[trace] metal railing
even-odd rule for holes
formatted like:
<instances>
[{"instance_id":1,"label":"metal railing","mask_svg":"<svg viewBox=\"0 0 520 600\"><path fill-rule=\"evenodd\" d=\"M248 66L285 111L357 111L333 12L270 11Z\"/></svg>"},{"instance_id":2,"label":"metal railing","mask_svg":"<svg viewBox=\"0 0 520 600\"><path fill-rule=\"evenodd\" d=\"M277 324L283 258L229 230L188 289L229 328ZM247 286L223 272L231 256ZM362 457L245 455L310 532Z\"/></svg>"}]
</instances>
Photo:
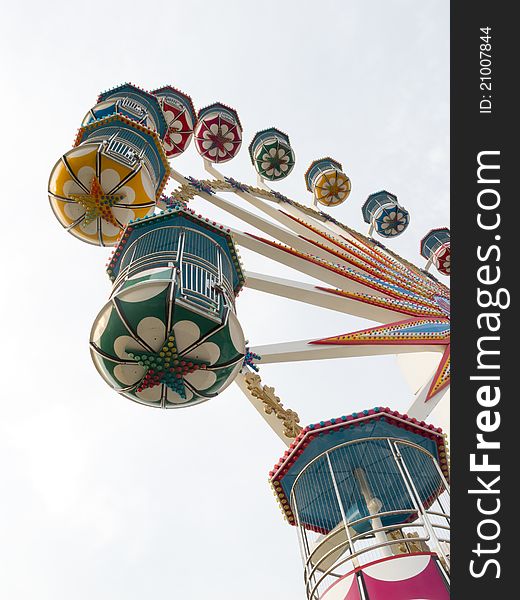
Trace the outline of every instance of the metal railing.
<instances>
[{"instance_id":1,"label":"metal railing","mask_svg":"<svg viewBox=\"0 0 520 600\"><path fill-rule=\"evenodd\" d=\"M84 142L93 143L108 142L104 151L107 156L111 156L126 165L132 167L136 165L137 161L137 157L142 157L143 162L151 178L155 189L158 187L161 179L161 174L164 170L159 153L149 138L139 131L121 126L116 124L106 124L94 128L88 132Z\"/></svg>"},{"instance_id":2,"label":"metal railing","mask_svg":"<svg viewBox=\"0 0 520 600\"><path fill-rule=\"evenodd\" d=\"M203 232L182 226L166 226L146 232L126 247L120 264L119 271L113 285L113 293L117 292L128 280L139 275L145 276L151 269L169 268L175 266L178 286L178 297L207 311L219 314L225 304L234 306L233 269L229 258L218 244ZM227 297L224 301L223 294Z\"/></svg>"},{"instance_id":3,"label":"metal railing","mask_svg":"<svg viewBox=\"0 0 520 600\"><path fill-rule=\"evenodd\" d=\"M291 491L291 506L296 518L304 567L304 578L308 600L316 600L336 580L359 566L380 558L424 551L433 551L437 553L445 569L449 571L449 514L448 503L449 487L434 457L422 447L407 441L390 438L367 438L341 444L315 457L297 476ZM371 475L369 484L364 470L359 464L366 464ZM378 496L385 497L387 505L384 509ZM379 464L381 468L381 476L378 480ZM350 460L352 455L357 455L358 459Z\"/></svg>"}]
</instances>

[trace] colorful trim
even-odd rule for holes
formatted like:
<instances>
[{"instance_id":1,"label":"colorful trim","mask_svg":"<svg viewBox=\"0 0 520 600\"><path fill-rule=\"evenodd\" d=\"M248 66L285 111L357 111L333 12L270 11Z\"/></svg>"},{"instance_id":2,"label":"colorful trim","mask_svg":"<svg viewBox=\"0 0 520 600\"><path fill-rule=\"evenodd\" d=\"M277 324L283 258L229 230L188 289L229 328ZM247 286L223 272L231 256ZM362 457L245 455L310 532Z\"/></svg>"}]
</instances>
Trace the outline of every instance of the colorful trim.
<instances>
[{"instance_id":1,"label":"colorful trim","mask_svg":"<svg viewBox=\"0 0 520 600\"><path fill-rule=\"evenodd\" d=\"M249 367L256 372L259 372L259 367L255 362L261 361L261 356L251 351L249 347L246 347L246 351L243 362L243 367Z\"/></svg>"},{"instance_id":2,"label":"colorful trim","mask_svg":"<svg viewBox=\"0 0 520 600\"><path fill-rule=\"evenodd\" d=\"M337 266L317 257L296 250L291 247L282 244L278 242L274 242L247 232L247 235L270 246L317 265L337 274L362 284L366 286L386 294L397 299L413 300L419 304L431 307L436 307L436 304L429 301L421 296L405 290L398 290L391 284L387 284L378 278L369 276L347 267Z\"/></svg>"},{"instance_id":3,"label":"colorful trim","mask_svg":"<svg viewBox=\"0 0 520 600\"><path fill-rule=\"evenodd\" d=\"M427 273L422 269L394 252L390 248L386 248L384 253L379 249L384 246L379 242L365 236L342 223L327 213L314 209L289 198L277 192L244 184L235 180L231 183L231 178L224 180L205 180L214 189L223 191L243 188L250 193L260 198L272 201L281 202L295 207L310 217L322 222L331 222L355 239L349 239L341 235L344 241L358 250L376 260L386 263L394 269L413 279L418 285L423 286L433 293L449 297L451 291L431 273ZM320 233L324 237L328 237L322 231L291 215L287 215L296 221L300 222L310 229Z\"/></svg>"},{"instance_id":4,"label":"colorful trim","mask_svg":"<svg viewBox=\"0 0 520 600\"><path fill-rule=\"evenodd\" d=\"M346 256L338 253L326 246L307 238L303 238L312 243L375 276L385 279L391 279L399 283L400 287L405 287L412 291L416 289L422 290L429 295L437 291L437 287L425 282L424 278L420 278L383 254L374 252L371 248L363 248L354 242L343 237L344 243L339 240L304 221L284 211L279 211L286 216L297 222L311 231L334 245L350 256ZM410 278L415 282L415 288L410 286L409 282Z\"/></svg>"},{"instance_id":5,"label":"colorful trim","mask_svg":"<svg viewBox=\"0 0 520 600\"><path fill-rule=\"evenodd\" d=\"M173 97L181 96L185 100L188 106L193 122L194 127L197 122L197 113L192 99L189 95L182 91L170 85L166 85L159 88L152 90L151 93L153 95L161 98L165 96L170 92Z\"/></svg>"},{"instance_id":6,"label":"colorful trim","mask_svg":"<svg viewBox=\"0 0 520 600\"><path fill-rule=\"evenodd\" d=\"M449 345L450 335L450 321L446 318L412 318L401 321L374 327L346 334L311 341L309 344L334 345L438 345Z\"/></svg>"},{"instance_id":7,"label":"colorful trim","mask_svg":"<svg viewBox=\"0 0 520 600\"><path fill-rule=\"evenodd\" d=\"M231 177L224 177L224 180L234 189L243 192L249 192L249 187L245 184L243 184Z\"/></svg>"},{"instance_id":8,"label":"colorful trim","mask_svg":"<svg viewBox=\"0 0 520 600\"><path fill-rule=\"evenodd\" d=\"M352 300L358 301L382 308L412 316L439 317L445 316L444 312L430 308L416 305L415 303L409 301L386 298L359 293L349 292L339 289L327 288L316 285L316 289Z\"/></svg>"},{"instance_id":9,"label":"colorful trim","mask_svg":"<svg viewBox=\"0 0 520 600\"><path fill-rule=\"evenodd\" d=\"M281 484L281 480L294 464L314 438L330 432L340 431L347 427L356 427L368 421L385 419L389 424L405 429L421 436L432 440L436 443L440 467L448 482L449 480L448 453L446 446L446 439L441 428L437 428L424 422L392 410L387 407L376 407L372 409L310 425L303 429L269 474L269 481L286 519L292 525L296 524L295 516Z\"/></svg>"},{"instance_id":10,"label":"colorful trim","mask_svg":"<svg viewBox=\"0 0 520 600\"><path fill-rule=\"evenodd\" d=\"M104 126L113 121L120 121L150 136L153 140L158 151L161 162L164 168L165 173L159 184L156 193L156 198L160 197L168 181L170 174L170 166L161 141L156 132L143 126L136 122L120 114L116 114L93 122L79 129L72 147L78 147L81 143L85 133L101 126Z\"/></svg>"},{"instance_id":11,"label":"colorful trim","mask_svg":"<svg viewBox=\"0 0 520 600\"><path fill-rule=\"evenodd\" d=\"M263 137L267 140L269 136L266 134L272 134L273 139L275 137L282 139L290 147L290 140L288 134L274 127L270 127L259 131L255 134L250 144L249 145L248 150L252 163L254 160L254 153L256 146L260 145L258 138Z\"/></svg>"},{"instance_id":12,"label":"colorful trim","mask_svg":"<svg viewBox=\"0 0 520 600\"><path fill-rule=\"evenodd\" d=\"M321 158L312 161L312 162L304 173L304 177L306 185L307 190L312 193L311 181L310 177L311 171L320 163L324 164L324 165L328 163L328 169L336 169L342 172L342 164L336 160L328 156L325 157Z\"/></svg>"},{"instance_id":13,"label":"colorful trim","mask_svg":"<svg viewBox=\"0 0 520 600\"><path fill-rule=\"evenodd\" d=\"M245 279L242 263L231 234L231 230L216 222L204 217L200 214L197 215L194 210L180 206L176 208L169 208L157 214L131 221L122 233L107 265L107 273L112 282L116 279L116 274L114 271L117 267L121 259L124 252L124 247L127 242L131 232L135 229L148 225L152 221L168 220L174 214L180 214L187 219L207 229L220 235L225 238L232 257L232 261L237 273L239 282L234 290L236 296L244 285Z\"/></svg>"},{"instance_id":14,"label":"colorful trim","mask_svg":"<svg viewBox=\"0 0 520 600\"><path fill-rule=\"evenodd\" d=\"M120 101L129 98L135 101L135 97L141 97L138 101L158 129L157 135L162 140L167 131L168 126L159 101L154 94L135 85L128 82L102 92L98 97L98 103L111 100ZM148 100L149 106L145 105Z\"/></svg>"},{"instance_id":15,"label":"colorful trim","mask_svg":"<svg viewBox=\"0 0 520 600\"><path fill-rule=\"evenodd\" d=\"M426 402L428 401L443 389L449 385L450 385L451 375L451 348L449 343L445 350L442 358L436 371L431 385L426 398Z\"/></svg>"},{"instance_id":16,"label":"colorful trim","mask_svg":"<svg viewBox=\"0 0 520 600\"><path fill-rule=\"evenodd\" d=\"M97 176L94 174L88 193L78 194L68 194L68 198L76 202L85 208L84 224L88 225L100 217L115 227L121 227L113 215L112 208L116 203L122 201L125 196L116 194L107 194L104 192Z\"/></svg>"},{"instance_id":17,"label":"colorful trim","mask_svg":"<svg viewBox=\"0 0 520 600\"><path fill-rule=\"evenodd\" d=\"M210 195L214 195L215 191L211 187L210 185L205 182L201 181L190 176L185 177L186 181L199 192L205 193Z\"/></svg>"},{"instance_id":18,"label":"colorful trim","mask_svg":"<svg viewBox=\"0 0 520 600\"><path fill-rule=\"evenodd\" d=\"M221 109L230 113L235 118L238 125L241 130L243 130L237 111L233 108L221 102L217 102L210 105L200 108L198 112L198 118L199 120L204 118L206 114L213 111L217 112Z\"/></svg>"},{"instance_id":19,"label":"colorful trim","mask_svg":"<svg viewBox=\"0 0 520 600\"><path fill-rule=\"evenodd\" d=\"M124 83L104 91L99 94L97 100L97 104L114 96L112 95L119 90L124 90L125 87L129 87L134 89L134 90L147 96L153 101L156 102L157 100L153 93L142 88L136 85L129 82Z\"/></svg>"}]
</instances>

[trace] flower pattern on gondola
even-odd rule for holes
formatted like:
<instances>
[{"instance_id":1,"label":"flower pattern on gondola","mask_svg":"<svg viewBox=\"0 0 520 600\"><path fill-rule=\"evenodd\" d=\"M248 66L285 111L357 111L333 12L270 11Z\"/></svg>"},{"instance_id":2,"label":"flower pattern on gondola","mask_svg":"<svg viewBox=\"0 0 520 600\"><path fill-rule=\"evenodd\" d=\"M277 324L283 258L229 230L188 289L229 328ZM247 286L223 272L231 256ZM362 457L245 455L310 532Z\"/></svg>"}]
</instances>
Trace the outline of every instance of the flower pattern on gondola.
<instances>
[{"instance_id":1,"label":"flower pattern on gondola","mask_svg":"<svg viewBox=\"0 0 520 600\"><path fill-rule=\"evenodd\" d=\"M409 223L409 215L407 211L403 210L396 206L390 209L385 207L382 211L380 215L376 218L375 223L377 231L382 237L395 237L404 231L407 227Z\"/></svg>"},{"instance_id":2,"label":"flower pattern on gondola","mask_svg":"<svg viewBox=\"0 0 520 600\"><path fill-rule=\"evenodd\" d=\"M165 99L162 105L162 107L168 125L168 129L163 141L166 154L169 158L174 158L184 152L189 145L191 141L193 133L193 122L187 110L182 110L170 104Z\"/></svg>"},{"instance_id":3,"label":"flower pattern on gondola","mask_svg":"<svg viewBox=\"0 0 520 600\"><path fill-rule=\"evenodd\" d=\"M164 307L168 304L170 280L162 278L148 281L136 287L132 284L117 294L112 303L108 303L99 314L91 334L91 351L94 362L103 378L120 393L130 399L144 404L169 408L204 401L216 395L233 381L243 362L245 345L241 328L234 313L230 313L226 326L215 328L215 322L195 313L184 307L177 306L175 310L177 317L168 333L164 319Z\"/></svg>"},{"instance_id":4,"label":"flower pattern on gondola","mask_svg":"<svg viewBox=\"0 0 520 600\"><path fill-rule=\"evenodd\" d=\"M262 145L257 152L255 160L257 170L262 177L272 181L284 178L291 172L294 166L294 156L290 147L277 141L276 143Z\"/></svg>"},{"instance_id":5,"label":"flower pattern on gondola","mask_svg":"<svg viewBox=\"0 0 520 600\"><path fill-rule=\"evenodd\" d=\"M195 140L198 151L207 160L214 163L221 163L231 160L238 152L241 146L242 140L242 135L241 130L237 124L227 119L222 115L213 116L209 115L202 119L197 128Z\"/></svg>"},{"instance_id":6,"label":"flower pattern on gondola","mask_svg":"<svg viewBox=\"0 0 520 600\"><path fill-rule=\"evenodd\" d=\"M445 275L450 276L451 272L451 249L449 244L444 244L435 254L434 263L437 268L441 273Z\"/></svg>"},{"instance_id":7,"label":"flower pattern on gondola","mask_svg":"<svg viewBox=\"0 0 520 600\"><path fill-rule=\"evenodd\" d=\"M155 197L153 184L146 169L133 170L104 155L98 156L96 147L89 146L85 147L79 146L66 153L56 164L50 177L48 193L52 208L60 222L73 235L89 243L106 246L114 246L122 230L130 220L144 217L154 211Z\"/></svg>"},{"instance_id":8,"label":"flower pattern on gondola","mask_svg":"<svg viewBox=\"0 0 520 600\"><path fill-rule=\"evenodd\" d=\"M326 206L334 206L345 201L350 193L351 187L349 178L343 172L334 170L323 172L316 180L314 187L314 193L317 201Z\"/></svg>"}]
</instances>

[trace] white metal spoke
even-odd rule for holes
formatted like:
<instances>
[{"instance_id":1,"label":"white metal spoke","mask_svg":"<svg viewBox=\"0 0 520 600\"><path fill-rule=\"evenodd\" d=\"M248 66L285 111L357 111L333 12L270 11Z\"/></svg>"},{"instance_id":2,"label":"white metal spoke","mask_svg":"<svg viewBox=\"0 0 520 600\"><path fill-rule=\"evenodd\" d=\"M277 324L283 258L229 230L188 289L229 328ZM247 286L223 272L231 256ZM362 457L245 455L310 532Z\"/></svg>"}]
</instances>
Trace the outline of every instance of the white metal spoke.
<instances>
[{"instance_id":1,"label":"white metal spoke","mask_svg":"<svg viewBox=\"0 0 520 600\"><path fill-rule=\"evenodd\" d=\"M323 264L318 264L275 246L244 232L234 229L230 229L237 244L271 259L286 265L314 278L337 288L352 292L366 293L381 297L387 297L386 293L373 288L349 278L347 270L341 272L330 269L324 268Z\"/></svg>"},{"instance_id":2,"label":"white metal spoke","mask_svg":"<svg viewBox=\"0 0 520 600\"><path fill-rule=\"evenodd\" d=\"M227 200L217 194L210 194L197 190L196 194L208 202L277 240L301 252L313 255L325 260L335 262L347 267L347 263L340 258L329 252L316 246L300 237L288 229L283 228L270 221L247 210L234 203ZM285 225L290 226L295 229L300 229L302 234L318 239L320 238L279 211L258 200L252 195L235 191L240 197L244 197L257 207L263 206L268 214ZM181 183L185 182L184 177L172 170L172 177ZM298 224L298 228L293 226Z\"/></svg>"},{"instance_id":3,"label":"white metal spoke","mask_svg":"<svg viewBox=\"0 0 520 600\"><path fill-rule=\"evenodd\" d=\"M438 392L427 401L428 393L435 377L435 373L433 374L419 391L407 411L408 415L419 420L427 419L428 417L450 390L450 386L445 387Z\"/></svg>"},{"instance_id":4,"label":"white metal spoke","mask_svg":"<svg viewBox=\"0 0 520 600\"><path fill-rule=\"evenodd\" d=\"M391 345L375 344L369 345L361 344L357 345L327 344L311 344L312 340L296 341L251 347L251 351L261 356L261 364L304 361L309 360L317 360L337 358L366 357L370 356L391 355L422 352L435 352L437 347L430 345ZM443 346L439 346L439 351Z\"/></svg>"},{"instance_id":5,"label":"white metal spoke","mask_svg":"<svg viewBox=\"0 0 520 600\"><path fill-rule=\"evenodd\" d=\"M402 319L402 313L361 301L340 296L320 289L313 285L253 272L246 272L246 287L267 293L272 294L327 309L385 324Z\"/></svg>"}]
</instances>

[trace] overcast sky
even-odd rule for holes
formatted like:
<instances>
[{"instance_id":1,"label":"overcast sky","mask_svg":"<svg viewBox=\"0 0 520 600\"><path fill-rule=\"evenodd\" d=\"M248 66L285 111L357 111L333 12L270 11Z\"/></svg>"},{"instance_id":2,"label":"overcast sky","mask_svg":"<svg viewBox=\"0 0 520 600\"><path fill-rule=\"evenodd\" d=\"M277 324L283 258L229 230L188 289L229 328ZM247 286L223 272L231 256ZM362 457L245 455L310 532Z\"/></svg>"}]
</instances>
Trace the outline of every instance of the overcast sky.
<instances>
[{"instance_id":1,"label":"overcast sky","mask_svg":"<svg viewBox=\"0 0 520 600\"><path fill-rule=\"evenodd\" d=\"M236 159L221 169L241 181L256 182L246 149L255 131L274 125L289 133L298 162L291 176L276 188L299 201L311 202L302 177L311 160L328 154L342 162L353 183L351 197L331 214L366 233L359 208L368 194L384 188L396 194L412 214L409 230L390 245L405 257L423 265L418 243L429 228L449 225L449 64L448 0L371 0L256 2L129 1L125 3L32 0L4 6L0 44L2 55L2 145L4 225L1 237L3 261L2 309L0 455L0 597L15 600L200 600L207 598L234 600L303 600L304 592L296 531L285 523L267 483L268 472L285 449L234 385L216 399L195 407L167 412L137 405L115 394L98 375L88 353L90 325L111 291L104 267L109 250L86 245L63 231L53 215L46 196L48 174L55 161L69 148L82 119L101 91L127 80L149 89L170 83L191 94L197 108L219 100L237 109L244 127L244 146ZM266 366L260 370L264 382L275 387L285 405L299 412L303 425L380 404L406 410L412 395L392 357ZM246 336L253 345L337 334L363 327L364 322L245 290L236 305ZM203 176L201 161L193 146L173 165L186 175ZM305 278L243 251L246 269ZM194 207L233 226L237 224L198 200Z\"/></svg>"}]
</instances>

